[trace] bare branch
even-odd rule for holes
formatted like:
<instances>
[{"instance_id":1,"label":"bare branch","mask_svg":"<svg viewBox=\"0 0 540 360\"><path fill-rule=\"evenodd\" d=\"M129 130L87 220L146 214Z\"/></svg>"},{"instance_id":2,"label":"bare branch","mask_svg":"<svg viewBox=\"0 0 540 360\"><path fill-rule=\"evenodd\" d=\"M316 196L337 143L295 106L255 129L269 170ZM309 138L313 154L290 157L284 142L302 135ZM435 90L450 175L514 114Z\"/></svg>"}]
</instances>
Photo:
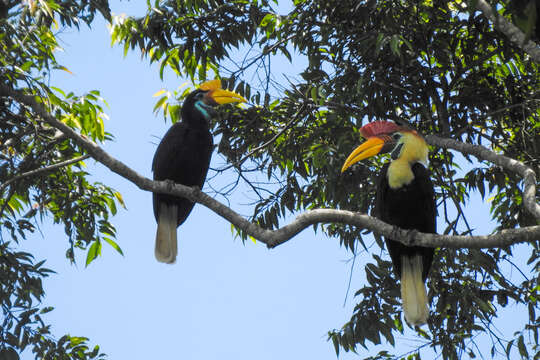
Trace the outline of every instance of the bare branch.
<instances>
[{"instance_id":1,"label":"bare branch","mask_svg":"<svg viewBox=\"0 0 540 360\"><path fill-rule=\"evenodd\" d=\"M526 209L538 220L540 220L540 205L536 203L535 195L536 193L536 175L534 171L521 162L511 158L496 153L480 145L473 145L446 138L441 138L434 135L429 135L425 136L427 143L443 148L453 149L465 154L473 155L480 160L485 160L520 175L524 180L523 203Z\"/></svg>"},{"instance_id":2,"label":"bare branch","mask_svg":"<svg viewBox=\"0 0 540 360\"><path fill-rule=\"evenodd\" d=\"M84 155L48 166L41 168L36 169L23 173L12 178L8 180L4 183L0 185L0 194L8 185L25 177L38 175L42 173L50 171L66 166L82 161L90 157L90 155Z\"/></svg>"},{"instance_id":3,"label":"bare branch","mask_svg":"<svg viewBox=\"0 0 540 360\"><path fill-rule=\"evenodd\" d=\"M417 245L433 247L474 248L503 247L518 243L538 241L540 237L540 225L516 229L507 229L494 234L481 236L455 236L420 233L413 230L404 230L367 215L344 210L324 209L315 209L298 215L294 221L276 230L264 229L250 222L230 208L197 189L164 181L153 181L139 174L120 161L112 157L92 141L77 134L74 130L47 113L46 109L32 97L0 84L0 95L8 95L30 107L50 125L60 130L79 145L88 151L94 159L102 163L112 171L129 180L144 190L184 197L207 207L249 235L273 248L286 242L308 227L318 223L338 223L347 224L370 230L384 236L393 238L407 245ZM445 139L431 135L426 137L429 144L449 148L489 161L523 176L525 184L524 201L526 208L540 220L540 207L534 201L536 181L534 172L521 162L495 153L481 146L462 143L451 139Z\"/></svg>"},{"instance_id":4,"label":"bare branch","mask_svg":"<svg viewBox=\"0 0 540 360\"><path fill-rule=\"evenodd\" d=\"M498 13L494 11L493 7L484 0L477 0L477 7L488 19L494 23L495 27L503 33L513 42L530 55L532 59L538 63L540 63L540 46L534 42L529 40L530 41L525 42L526 38L524 33L518 28Z\"/></svg>"}]
</instances>

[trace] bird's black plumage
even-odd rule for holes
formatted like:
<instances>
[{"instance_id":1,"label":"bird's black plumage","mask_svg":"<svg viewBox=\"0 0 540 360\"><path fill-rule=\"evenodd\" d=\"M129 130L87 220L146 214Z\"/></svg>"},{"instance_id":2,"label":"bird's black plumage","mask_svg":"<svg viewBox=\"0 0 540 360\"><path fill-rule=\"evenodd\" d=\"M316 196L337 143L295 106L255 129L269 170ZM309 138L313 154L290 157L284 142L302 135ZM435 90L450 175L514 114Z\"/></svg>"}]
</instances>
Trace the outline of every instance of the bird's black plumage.
<instances>
[{"instance_id":1,"label":"bird's black plumage","mask_svg":"<svg viewBox=\"0 0 540 360\"><path fill-rule=\"evenodd\" d=\"M154 180L167 180L187 186L195 186L202 188L207 174L213 147L213 140L210 131L209 121L215 112L212 107L225 104L248 102L240 94L222 88L220 79L215 79L203 83L194 91L187 96L181 109L181 121L173 125L167 132L158 146L152 164L152 169L154 173ZM155 256L158 261L166 263L174 263L177 255L177 239L176 228L186 220L194 205L191 201L180 197L153 193L153 200L154 215L158 224L157 228L155 246Z\"/></svg>"},{"instance_id":2,"label":"bird's black plumage","mask_svg":"<svg viewBox=\"0 0 540 360\"><path fill-rule=\"evenodd\" d=\"M154 180L168 180L188 186L197 186L202 188L207 174L213 148L213 139L209 129L209 120L213 112L211 106L204 103L203 98L206 92L201 90L195 90L185 100L181 110L181 121L173 124L162 139L155 153L152 164L152 168L154 175ZM183 223L193 209L194 203L187 199L170 195L153 193L153 208L155 217L158 224L158 233L156 237L156 256L159 261L170 263L174 262L176 257L176 227Z\"/></svg>"},{"instance_id":3,"label":"bird's black plumage","mask_svg":"<svg viewBox=\"0 0 540 360\"><path fill-rule=\"evenodd\" d=\"M209 129L209 120L195 105L205 92L197 90L186 98L181 111L181 121L173 124L162 139L155 153L152 164L152 169L154 173L154 180L170 180L188 186L197 186L202 188L209 168L213 146L213 139ZM172 205L176 205L178 209L177 218L177 226L183 223L193 208L194 203L184 198L154 193L153 198L154 215L158 221L160 203L165 202Z\"/></svg>"},{"instance_id":4,"label":"bird's black plumage","mask_svg":"<svg viewBox=\"0 0 540 360\"><path fill-rule=\"evenodd\" d=\"M351 152L342 167L342 173L355 163L380 153L390 153L392 161L384 166L378 178L375 203L373 215L387 223L403 228L428 233L436 233L436 209L434 189L427 170L422 164L427 162L429 149L423 137L415 131L388 121L376 121L363 126L359 132L367 140ZM405 320L412 325L418 326L426 323L429 316L428 298L425 284L433 259L434 249L416 246L406 246L394 239L384 237L390 254L395 272L400 281L402 303Z\"/></svg>"},{"instance_id":5,"label":"bird's black plumage","mask_svg":"<svg viewBox=\"0 0 540 360\"><path fill-rule=\"evenodd\" d=\"M433 185L430 179L428 170L421 163L416 163L411 166L414 176L412 182L397 189L392 189L389 185L387 177L389 162L383 168L379 176L378 181L374 215L381 220L404 229L414 229L426 233L436 233L436 206ZM422 281L426 280L433 258L434 248L414 246L408 247L397 241L386 238L387 247L391 257L396 275L400 278L402 269L401 256L406 255L411 257L417 254L422 254Z\"/></svg>"},{"instance_id":6,"label":"bird's black plumage","mask_svg":"<svg viewBox=\"0 0 540 360\"><path fill-rule=\"evenodd\" d=\"M170 128L159 144L153 159L152 168L154 175L154 180L167 180L187 186L196 186L202 189L208 170L213 147L213 140L210 130L209 121L215 112L213 107L224 104L248 102L240 94L222 88L220 79L214 79L201 84L198 89L192 92L187 96L181 109L181 120ZM158 224L157 228L155 246L155 256L158 261L166 263L174 263L177 255L177 237L176 228L186 220L194 205L191 201L180 197L154 193L153 198L154 215Z\"/></svg>"},{"instance_id":7,"label":"bird's black plumage","mask_svg":"<svg viewBox=\"0 0 540 360\"><path fill-rule=\"evenodd\" d=\"M188 186L197 186L202 188L208 171L213 147L213 139L209 129L208 119L195 107L196 98L204 92L196 91L187 98L181 110L181 120L173 125L163 137L155 153L152 164L152 169L154 173L154 180L170 180ZM154 216L158 219L160 201L176 205L178 209L177 217L177 226L183 223L195 205L187 199L168 195L153 193L153 200Z\"/></svg>"}]
</instances>

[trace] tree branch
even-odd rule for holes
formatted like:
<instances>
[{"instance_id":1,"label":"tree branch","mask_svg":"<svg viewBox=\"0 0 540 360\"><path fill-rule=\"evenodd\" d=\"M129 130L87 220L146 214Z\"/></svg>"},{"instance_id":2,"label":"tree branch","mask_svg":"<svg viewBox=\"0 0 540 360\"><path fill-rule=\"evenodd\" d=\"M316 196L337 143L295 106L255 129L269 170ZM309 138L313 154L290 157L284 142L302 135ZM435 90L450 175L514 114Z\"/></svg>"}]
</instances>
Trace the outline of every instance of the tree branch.
<instances>
[{"instance_id":1,"label":"tree branch","mask_svg":"<svg viewBox=\"0 0 540 360\"><path fill-rule=\"evenodd\" d=\"M139 174L120 161L111 156L89 139L83 137L48 113L41 103L37 102L34 97L0 84L0 95L7 95L30 107L50 125L60 130L88 152L93 158L107 167L112 171L129 180L143 190L184 197L207 207L249 235L273 248L286 242L308 227L318 223L339 223L352 225L370 230L384 236L393 238L407 245L418 245L431 247L474 248L503 247L518 243L537 241L540 237L540 225L516 229L507 229L494 234L481 236L455 236L420 233L413 230L404 230L367 215L344 210L324 209L316 209L300 214L290 223L276 230L264 229L248 221L230 208L197 189L164 181L153 181ZM430 144L459 151L496 164L523 176L525 182L524 205L540 220L540 208L534 199L536 182L534 172L521 162L495 153L481 146L462 143L451 139L445 139L430 135L425 138Z\"/></svg>"},{"instance_id":2,"label":"tree branch","mask_svg":"<svg viewBox=\"0 0 540 360\"><path fill-rule=\"evenodd\" d=\"M521 162L511 158L496 153L480 145L473 145L446 138L441 138L434 135L429 135L425 136L427 143L443 148L453 149L465 154L473 155L480 160L485 160L520 175L524 180L523 203L526 209L538 220L540 220L540 205L536 203L535 195L536 193L536 175L534 171Z\"/></svg>"},{"instance_id":3,"label":"tree branch","mask_svg":"<svg viewBox=\"0 0 540 360\"><path fill-rule=\"evenodd\" d=\"M10 184L25 177L31 176L38 175L42 173L50 171L66 166L82 161L90 157L90 155L84 155L48 166L41 168L36 169L23 173L12 178L0 185L0 195L6 187Z\"/></svg>"},{"instance_id":4,"label":"tree branch","mask_svg":"<svg viewBox=\"0 0 540 360\"><path fill-rule=\"evenodd\" d=\"M491 5L484 0L477 0L476 8L480 10L488 19L494 23L495 27L503 33L513 42L530 55L535 62L540 63L540 49L539 45L532 41L525 41L527 36L518 28L502 16L495 12Z\"/></svg>"}]
</instances>

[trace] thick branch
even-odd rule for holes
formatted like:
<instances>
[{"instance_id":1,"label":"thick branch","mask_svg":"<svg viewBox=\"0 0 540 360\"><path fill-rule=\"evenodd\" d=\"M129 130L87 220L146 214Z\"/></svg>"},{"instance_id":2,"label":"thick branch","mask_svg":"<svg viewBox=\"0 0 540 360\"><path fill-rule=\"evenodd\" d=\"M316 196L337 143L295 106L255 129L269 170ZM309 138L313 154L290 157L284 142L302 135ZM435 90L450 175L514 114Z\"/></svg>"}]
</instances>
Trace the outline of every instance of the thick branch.
<instances>
[{"instance_id":1,"label":"thick branch","mask_svg":"<svg viewBox=\"0 0 540 360\"><path fill-rule=\"evenodd\" d=\"M540 238L540 226L533 226L524 228L504 230L494 234L482 236L456 236L428 234L400 229L370 216L349 211L329 209L316 209L301 214L292 222L276 230L264 229L250 222L228 207L198 189L163 181L153 181L139 174L107 153L92 141L77 134L74 130L47 113L46 109L32 97L0 84L0 95L5 94L33 108L36 113L52 126L60 130L82 147L96 160L102 163L112 171L129 180L143 190L180 196L204 205L249 235L273 248L287 241L308 227L318 223L338 223L354 225L400 241L408 245L412 244L433 247L460 247L479 248L508 246L516 243L536 241ZM540 210L534 199L536 181L534 172L518 161L497 154L481 146L465 144L449 139L444 139L434 136L428 136L427 141L431 144L460 151L494 163L516 172L525 177L527 196L532 191L533 200L528 199L528 207L540 219Z\"/></svg>"},{"instance_id":2,"label":"thick branch","mask_svg":"<svg viewBox=\"0 0 540 360\"><path fill-rule=\"evenodd\" d=\"M446 138L441 138L434 135L429 135L425 136L427 143L443 148L453 149L465 154L473 155L480 160L485 160L520 175L524 180L523 203L524 207L538 220L540 220L540 205L536 203L535 194L536 196L536 175L534 171L521 162L511 158L496 153L482 146L469 144Z\"/></svg>"},{"instance_id":3,"label":"thick branch","mask_svg":"<svg viewBox=\"0 0 540 360\"><path fill-rule=\"evenodd\" d=\"M524 33L518 28L494 10L491 5L484 0L477 0L477 7L488 19L494 23L495 27L503 33L513 42L529 54L534 61L540 64L540 49L539 45L532 41L525 42L526 38Z\"/></svg>"}]
</instances>

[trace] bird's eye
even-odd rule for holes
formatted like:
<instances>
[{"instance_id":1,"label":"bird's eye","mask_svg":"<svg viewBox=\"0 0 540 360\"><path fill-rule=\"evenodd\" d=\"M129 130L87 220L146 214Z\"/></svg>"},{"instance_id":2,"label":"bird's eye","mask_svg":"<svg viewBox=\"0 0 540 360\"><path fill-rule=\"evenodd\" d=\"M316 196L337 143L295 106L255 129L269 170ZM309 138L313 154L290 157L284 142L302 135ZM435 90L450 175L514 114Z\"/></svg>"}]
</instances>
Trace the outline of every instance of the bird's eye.
<instances>
[{"instance_id":1,"label":"bird's eye","mask_svg":"<svg viewBox=\"0 0 540 360\"><path fill-rule=\"evenodd\" d=\"M401 138L401 134L397 133L394 133L392 136L393 139L395 140L399 140Z\"/></svg>"}]
</instances>

